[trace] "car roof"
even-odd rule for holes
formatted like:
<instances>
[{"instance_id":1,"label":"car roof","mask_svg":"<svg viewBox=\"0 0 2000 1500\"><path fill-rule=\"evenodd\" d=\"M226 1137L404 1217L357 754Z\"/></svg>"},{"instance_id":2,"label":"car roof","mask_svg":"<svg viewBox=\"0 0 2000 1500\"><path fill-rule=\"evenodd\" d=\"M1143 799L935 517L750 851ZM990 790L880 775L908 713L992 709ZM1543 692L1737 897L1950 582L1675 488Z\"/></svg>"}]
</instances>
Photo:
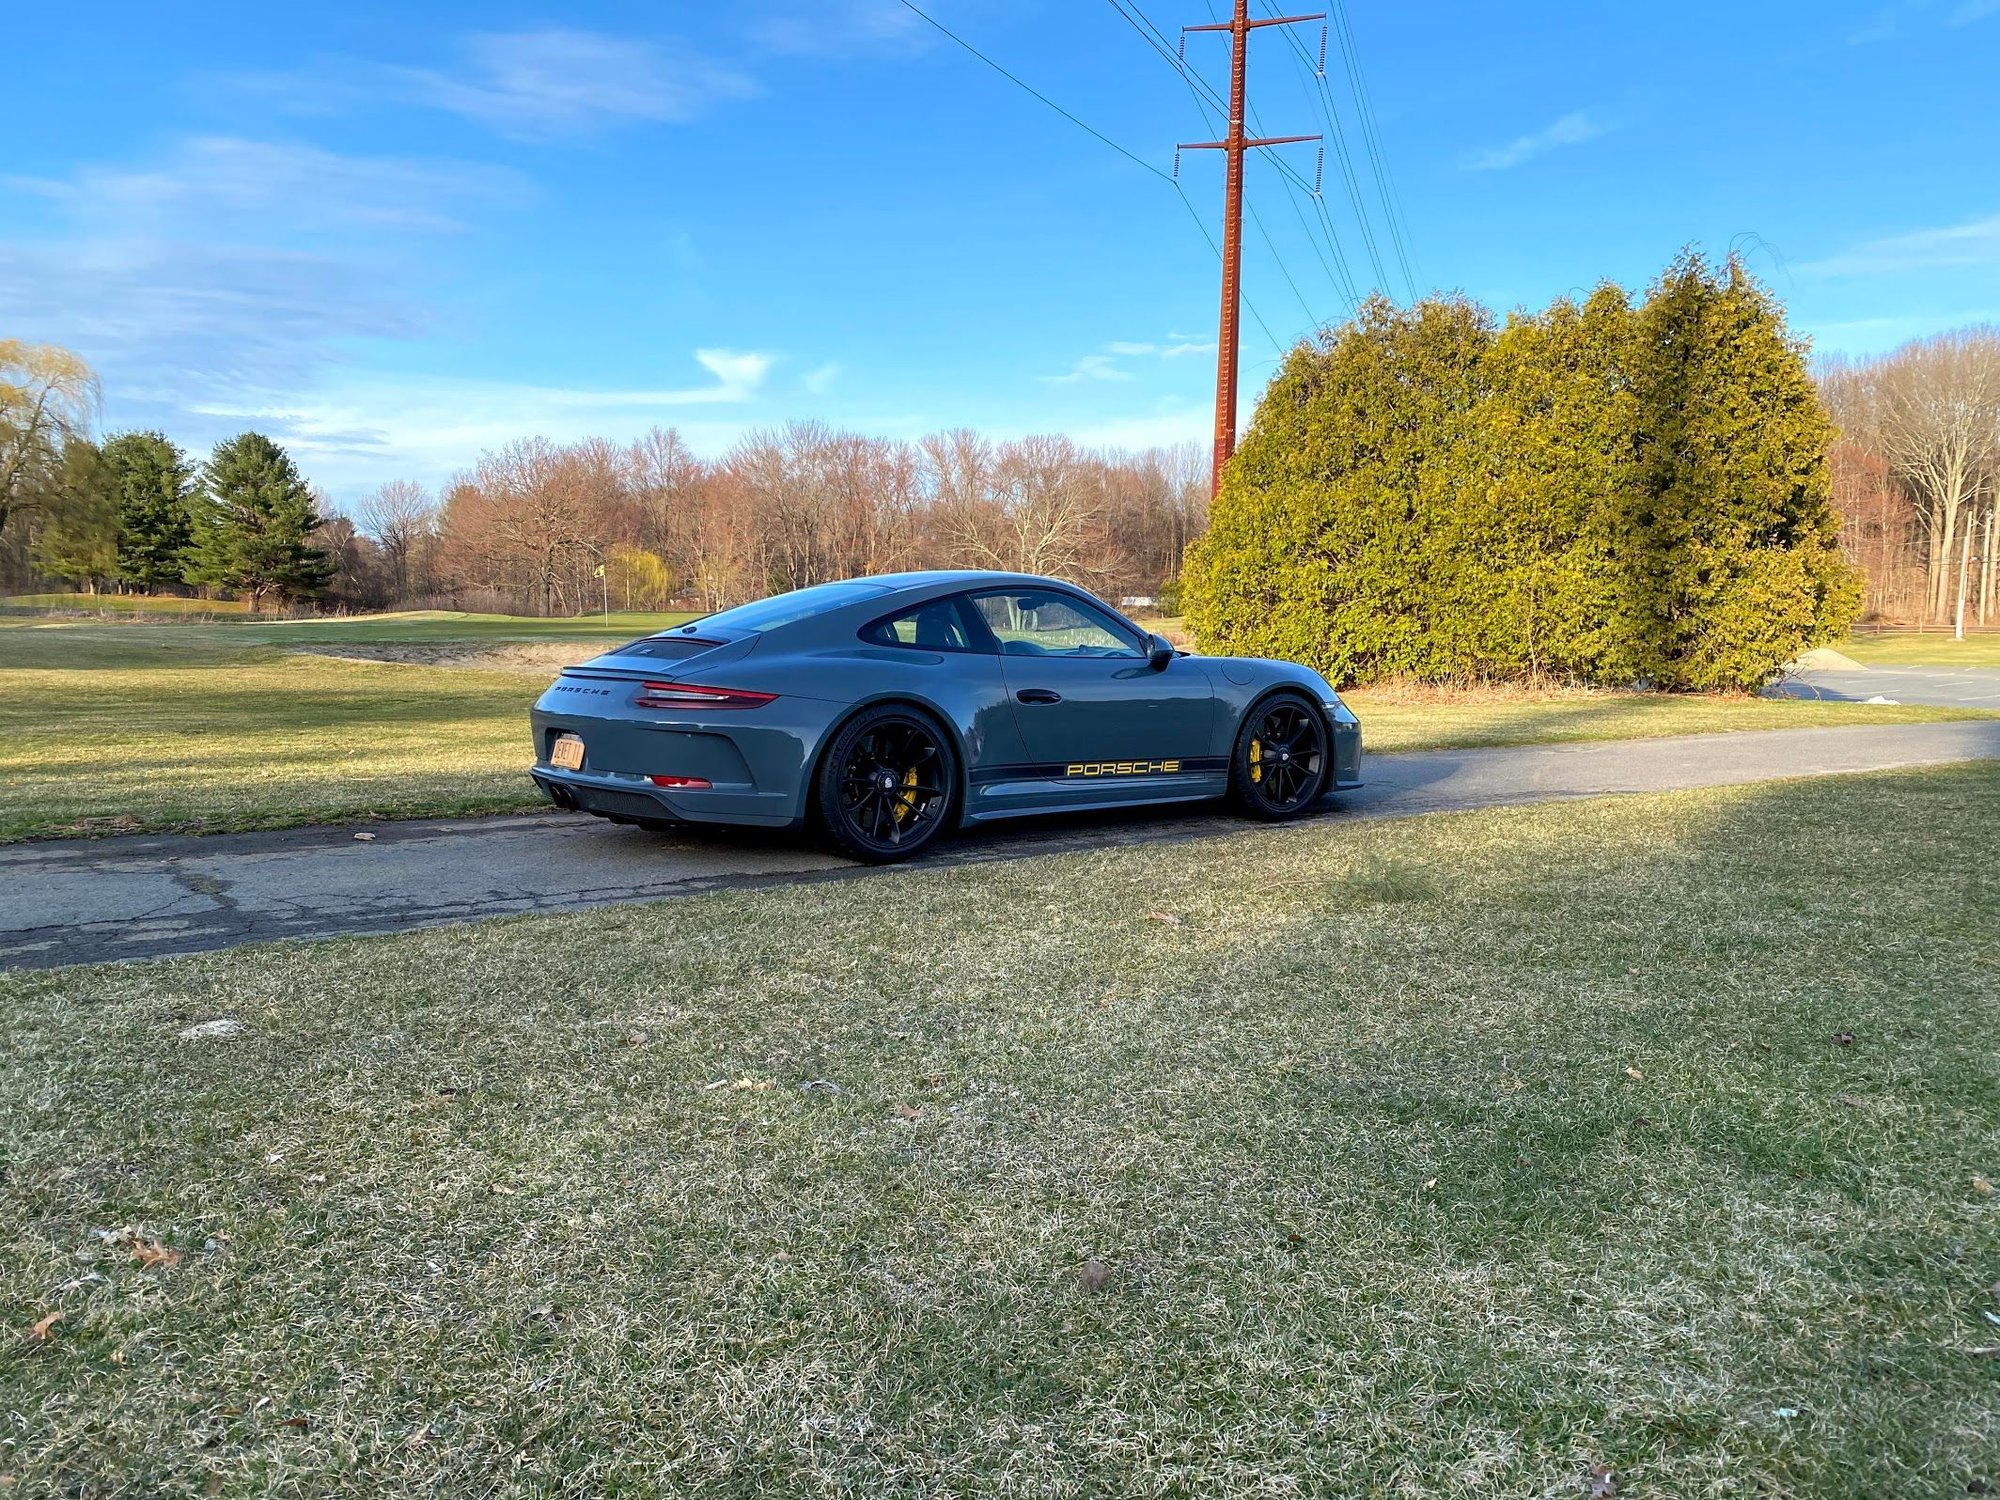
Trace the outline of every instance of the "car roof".
<instances>
[{"instance_id":1,"label":"car roof","mask_svg":"<svg viewBox=\"0 0 2000 1500\"><path fill-rule=\"evenodd\" d=\"M1029 574L995 570L924 570L864 576L845 581L875 583L899 589L942 585L975 586L991 583L1026 583L1039 585L1054 584L1067 587L1060 580Z\"/></svg>"}]
</instances>

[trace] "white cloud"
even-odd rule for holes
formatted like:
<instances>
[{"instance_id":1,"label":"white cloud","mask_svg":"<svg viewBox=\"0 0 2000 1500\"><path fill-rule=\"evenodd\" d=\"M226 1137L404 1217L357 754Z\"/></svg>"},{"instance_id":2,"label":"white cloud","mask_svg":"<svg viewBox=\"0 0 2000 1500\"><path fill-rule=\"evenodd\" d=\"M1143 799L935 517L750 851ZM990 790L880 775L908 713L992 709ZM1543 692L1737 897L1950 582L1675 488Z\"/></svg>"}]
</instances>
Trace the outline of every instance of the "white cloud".
<instances>
[{"instance_id":1,"label":"white cloud","mask_svg":"<svg viewBox=\"0 0 2000 1500\"><path fill-rule=\"evenodd\" d=\"M1850 45L1868 45L1895 39L1903 33L1906 23L1917 23L1937 16L1936 0L1896 0L1872 13L1848 38ZM2000 13L2000 0L1960 0L1942 15L1941 24L1948 28L1964 27Z\"/></svg>"},{"instance_id":2,"label":"white cloud","mask_svg":"<svg viewBox=\"0 0 2000 1500\"><path fill-rule=\"evenodd\" d=\"M1040 377L1045 382L1051 384L1073 384L1085 381L1126 381L1134 378L1130 373L1118 367L1113 357L1106 354L1092 354L1079 357L1070 371L1063 374Z\"/></svg>"},{"instance_id":3,"label":"white cloud","mask_svg":"<svg viewBox=\"0 0 2000 1500\"><path fill-rule=\"evenodd\" d=\"M1561 116L1539 131L1518 137L1504 145L1474 154L1465 163L1467 170L1480 171L1506 170L1523 164L1553 149L1583 144L1607 133L1610 127L1582 110Z\"/></svg>"},{"instance_id":4,"label":"white cloud","mask_svg":"<svg viewBox=\"0 0 2000 1500\"><path fill-rule=\"evenodd\" d=\"M2000 214L1958 225L1924 229L1868 241L1836 255L1798 266L1799 272L1827 276L1859 276L1896 273L1916 270L2000 264Z\"/></svg>"},{"instance_id":5,"label":"white cloud","mask_svg":"<svg viewBox=\"0 0 2000 1500\"><path fill-rule=\"evenodd\" d=\"M1214 354L1217 346L1212 342L1203 343L1178 335L1171 335L1167 343L1132 341L1112 341L1104 346L1103 352L1081 356L1067 373L1040 377L1046 383L1063 385L1092 381L1127 381L1136 377L1118 361L1148 359L1171 360L1193 355Z\"/></svg>"},{"instance_id":6,"label":"white cloud","mask_svg":"<svg viewBox=\"0 0 2000 1500\"><path fill-rule=\"evenodd\" d=\"M785 0L752 20L748 28L752 41L776 53L805 57L838 57L860 52L878 52L886 46L906 49L925 44L938 33L899 0L818 0L809 4Z\"/></svg>"},{"instance_id":7,"label":"white cloud","mask_svg":"<svg viewBox=\"0 0 2000 1500\"><path fill-rule=\"evenodd\" d=\"M841 372L841 366L835 362L828 362L812 370L805 375L802 383L808 392L815 395L824 395L831 390Z\"/></svg>"},{"instance_id":8,"label":"white cloud","mask_svg":"<svg viewBox=\"0 0 2000 1500\"><path fill-rule=\"evenodd\" d=\"M211 137L184 141L142 165L84 165L63 179L0 179L0 208L9 190L41 199L55 219L45 232L0 240L0 326L76 347L99 366L109 388L133 399L183 400L243 386L280 386L323 364L342 342L364 337L408 337L428 319L415 294L425 237L457 229L462 208L527 197L526 184L509 172L461 164L382 156L343 156L305 146Z\"/></svg>"},{"instance_id":9,"label":"white cloud","mask_svg":"<svg viewBox=\"0 0 2000 1500\"><path fill-rule=\"evenodd\" d=\"M743 74L711 60L678 39L649 40L564 28L526 32L477 34L464 42L464 66L455 70L400 67L385 70L411 100L464 116L510 136L543 137L585 133L628 122L679 122L696 118L714 104L754 93L754 85Z\"/></svg>"},{"instance_id":10,"label":"white cloud","mask_svg":"<svg viewBox=\"0 0 2000 1500\"><path fill-rule=\"evenodd\" d=\"M755 94L754 80L677 38L624 37L561 26L531 31L472 34L459 41L456 60L446 65L381 64L349 58L328 60L292 71L232 75L232 82L268 98L293 114L325 114L390 102L451 112L514 139L539 140L584 135L634 123L676 123L695 119L719 103Z\"/></svg>"},{"instance_id":11,"label":"white cloud","mask_svg":"<svg viewBox=\"0 0 2000 1500\"><path fill-rule=\"evenodd\" d=\"M776 360L762 351L696 350L693 359L714 378L708 383L674 387L599 390L448 378L383 377L351 371L304 392L198 401L188 409L221 431L254 425L298 453L315 479L340 494L392 477L418 477L434 483L473 462L481 452L530 435L570 442L590 435L633 439L654 425L675 425L705 446L730 442L750 422L687 416L749 404L758 397Z\"/></svg>"},{"instance_id":12,"label":"white cloud","mask_svg":"<svg viewBox=\"0 0 2000 1500\"><path fill-rule=\"evenodd\" d=\"M210 136L182 140L155 164L138 168L84 165L68 180L4 177L0 186L28 192L68 207L77 221L120 234L196 234L211 240L251 231L261 237L311 234L314 238L355 229L448 230L460 227L452 205L473 201L517 201L529 196L525 179L505 168L389 156L346 156L305 145Z\"/></svg>"}]
</instances>

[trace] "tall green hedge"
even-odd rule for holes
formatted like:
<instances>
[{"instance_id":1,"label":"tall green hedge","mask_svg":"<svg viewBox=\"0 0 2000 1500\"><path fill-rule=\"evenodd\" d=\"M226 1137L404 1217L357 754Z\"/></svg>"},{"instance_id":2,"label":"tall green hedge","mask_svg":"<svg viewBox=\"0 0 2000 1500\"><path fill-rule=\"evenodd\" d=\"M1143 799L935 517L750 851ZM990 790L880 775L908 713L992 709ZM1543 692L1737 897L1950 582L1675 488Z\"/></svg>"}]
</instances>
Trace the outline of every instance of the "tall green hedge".
<instances>
[{"instance_id":1,"label":"tall green hedge","mask_svg":"<svg viewBox=\"0 0 2000 1500\"><path fill-rule=\"evenodd\" d=\"M1402 677L1438 681L1565 680L1692 690L1759 686L1802 649L1842 634L1859 608L1858 581L1841 559L1824 458L1832 428L1778 306L1736 262L1713 269L1692 253L1676 260L1637 307L1615 286L1501 323L1466 299L1431 299L1404 310L1372 299L1349 326L1292 352L1260 402L1250 433L1226 471L1207 534L1190 548L1181 587L1187 621L1205 651L1289 657L1347 683Z\"/></svg>"}]
</instances>

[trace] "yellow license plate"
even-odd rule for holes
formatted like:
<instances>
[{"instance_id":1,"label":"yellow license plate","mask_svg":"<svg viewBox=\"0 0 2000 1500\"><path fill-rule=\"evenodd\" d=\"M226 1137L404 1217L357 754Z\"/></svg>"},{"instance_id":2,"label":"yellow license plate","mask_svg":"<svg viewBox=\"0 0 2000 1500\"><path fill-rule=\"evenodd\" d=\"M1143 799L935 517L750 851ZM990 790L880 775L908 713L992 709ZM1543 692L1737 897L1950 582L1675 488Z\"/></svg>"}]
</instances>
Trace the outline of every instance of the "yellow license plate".
<instances>
[{"instance_id":1,"label":"yellow license plate","mask_svg":"<svg viewBox=\"0 0 2000 1500\"><path fill-rule=\"evenodd\" d=\"M581 770L584 764L585 744L581 738L572 734L564 734L557 737L551 748L551 762L556 767L569 770Z\"/></svg>"}]
</instances>

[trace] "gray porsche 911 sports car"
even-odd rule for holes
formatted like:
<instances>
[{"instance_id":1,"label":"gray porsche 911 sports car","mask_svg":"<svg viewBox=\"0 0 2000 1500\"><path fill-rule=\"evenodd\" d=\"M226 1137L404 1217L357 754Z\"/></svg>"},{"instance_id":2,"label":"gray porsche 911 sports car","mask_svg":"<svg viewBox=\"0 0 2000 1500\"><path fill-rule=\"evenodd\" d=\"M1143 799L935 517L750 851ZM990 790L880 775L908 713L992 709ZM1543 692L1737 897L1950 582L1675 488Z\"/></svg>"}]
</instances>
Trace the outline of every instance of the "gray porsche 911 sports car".
<instances>
[{"instance_id":1,"label":"gray porsche 911 sports car","mask_svg":"<svg viewBox=\"0 0 2000 1500\"><path fill-rule=\"evenodd\" d=\"M817 828L845 855L879 863L910 857L950 827L1021 815L1228 797L1249 817L1275 821L1302 813L1331 789L1359 784L1360 724L1324 679L1306 667L1275 660L1204 657L1180 651L1069 583L1018 574L940 571L880 576L818 585L732 609L624 645L562 673L532 709L536 782L556 805L650 828L695 823Z\"/></svg>"}]
</instances>

